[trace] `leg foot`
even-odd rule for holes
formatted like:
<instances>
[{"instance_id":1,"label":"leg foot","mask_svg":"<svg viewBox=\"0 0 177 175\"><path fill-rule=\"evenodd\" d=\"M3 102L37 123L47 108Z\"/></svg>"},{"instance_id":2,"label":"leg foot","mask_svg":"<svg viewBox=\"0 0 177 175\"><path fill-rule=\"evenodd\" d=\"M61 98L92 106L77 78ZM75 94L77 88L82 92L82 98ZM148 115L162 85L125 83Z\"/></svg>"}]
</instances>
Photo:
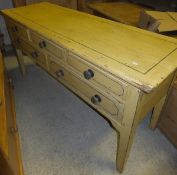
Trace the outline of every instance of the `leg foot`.
<instances>
[{"instance_id":1,"label":"leg foot","mask_svg":"<svg viewBox=\"0 0 177 175\"><path fill-rule=\"evenodd\" d=\"M128 132L122 133L118 133L117 142L118 142L117 145L118 146L117 150L116 165L118 172L120 172L121 173L124 169L125 164L129 155L130 151L133 141L135 133L136 128L132 128L132 130Z\"/></svg>"}]
</instances>

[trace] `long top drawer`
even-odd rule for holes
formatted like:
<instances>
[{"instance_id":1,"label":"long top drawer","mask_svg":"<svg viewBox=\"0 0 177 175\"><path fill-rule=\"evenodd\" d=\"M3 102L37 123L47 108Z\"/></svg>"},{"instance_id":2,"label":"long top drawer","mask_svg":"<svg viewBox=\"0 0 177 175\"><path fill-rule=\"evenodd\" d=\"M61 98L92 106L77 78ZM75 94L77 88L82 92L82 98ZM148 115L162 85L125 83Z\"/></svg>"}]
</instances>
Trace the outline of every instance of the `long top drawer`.
<instances>
[{"instance_id":1,"label":"long top drawer","mask_svg":"<svg viewBox=\"0 0 177 175\"><path fill-rule=\"evenodd\" d=\"M67 59L67 63L70 67L78 72L78 74L89 82L95 83L95 85L100 87L101 88L105 88L105 91L109 94L113 93L115 95L124 98L124 97L126 93L126 88L127 84L121 81L114 78L114 79L108 74L107 74L103 71L101 71L95 67L87 63L77 56L73 54L69 54Z\"/></svg>"}]
</instances>

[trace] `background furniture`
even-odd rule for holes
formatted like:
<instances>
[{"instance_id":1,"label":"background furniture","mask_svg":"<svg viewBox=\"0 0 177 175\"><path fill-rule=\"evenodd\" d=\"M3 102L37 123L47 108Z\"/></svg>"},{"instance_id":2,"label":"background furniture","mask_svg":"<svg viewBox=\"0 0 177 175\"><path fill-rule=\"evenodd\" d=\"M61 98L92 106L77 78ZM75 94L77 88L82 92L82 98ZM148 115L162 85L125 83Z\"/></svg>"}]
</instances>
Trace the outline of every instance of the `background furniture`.
<instances>
[{"instance_id":1,"label":"background furniture","mask_svg":"<svg viewBox=\"0 0 177 175\"><path fill-rule=\"evenodd\" d=\"M104 2L101 2L97 3L89 3L88 6L92 11L93 14L102 17L126 24L148 30L153 32L157 32L166 35L176 38L176 34L177 24L175 19L176 17L176 12L165 12L155 11L145 6L128 2L108 2L102 3ZM142 3L140 4L143 4L143 0Z\"/></svg>"},{"instance_id":2,"label":"background furniture","mask_svg":"<svg viewBox=\"0 0 177 175\"><path fill-rule=\"evenodd\" d=\"M176 73L177 62L176 58L177 54L177 45L176 40L171 38L162 36L135 28L110 21L68 9L64 9L59 6L47 3L41 3L36 5L2 11L6 21L12 41L16 49L19 60L23 60L22 52L28 55L39 65L57 80L66 86L109 120L117 132L117 159L116 163L118 171L122 172L130 151L135 133L139 123L143 120L147 113L153 109L153 114L151 120L150 127L155 130L161 110L166 99L167 94ZM24 67L23 62L19 61L20 64Z\"/></svg>"},{"instance_id":3,"label":"background furniture","mask_svg":"<svg viewBox=\"0 0 177 175\"><path fill-rule=\"evenodd\" d=\"M141 10L142 11L146 9L148 9L144 7L136 4L125 2L109 2L105 3L92 3L88 4L88 8L89 7L93 10L93 14L100 16L100 15L109 19L129 25L136 26L138 25L138 23Z\"/></svg>"},{"instance_id":4,"label":"background furniture","mask_svg":"<svg viewBox=\"0 0 177 175\"><path fill-rule=\"evenodd\" d=\"M13 4L14 7L25 6L26 5L26 1L24 0L12 0Z\"/></svg>"},{"instance_id":5,"label":"background furniture","mask_svg":"<svg viewBox=\"0 0 177 175\"><path fill-rule=\"evenodd\" d=\"M161 131L170 139L173 144L177 147L177 78L176 76L176 81L174 83L169 95L167 102L161 115L161 117L158 126Z\"/></svg>"},{"instance_id":6,"label":"background furniture","mask_svg":"<svg viewBox=\"0 0 177 175\"><path fill-rule=\"evenodd\" d=\"M30 4L42 2L49 2L57 4L63 6L70 8L77 9L77 0L12 0L14 7L24 6Z\"/></svg>"},{"instance_id":7,"label":"background furniture","mask_svg":"<svg viewBox=\"0 0 177 175\"><path fill-rule=\"evenodd\" d=\"M166 1L162 0L154 0L156 1L152 0L130 0L130 2L137 3L142 5L146 5L147 6L156 9L154 10L165 11L176 11L177 7L177 1L175 0L170 0Z\"/></svg>"},{"instance_id":8,"label":"background furniture","mask_svg":"<svg viewBox=\"0 0 177 175\"><path fill-rule=\"evenodd\" d=\"M26 4L29 4L43 2L48 2L56 4L70 8L77 9L77 0L26 0Z\"/></svg>"},{"instance_id":9,"label":"background furniture","mask_svg":"<svg viewBox=\"0 0 177 175\"><path fill-rule=\"evenodd\" d=\"M93 3L98 3L109 2L113 2L117 0L78 0L78 10L89 13L90 13L94 12L88 7L88 4Z\"/></svg>"},{"instance_id":10,"label":"background furniture","mask_svg":"<svg viewBox=\"0 0 177 175\"><path fill-rule=\"evenodd\" d=\"M0 174L5 175L23 175L23 168L21 159L20 148L18 130L16 122L15 110L13 94L13 87L12 82L9 78L5 70L5 69L1 53L0 54Z\"/></svg>"}]
</instances>

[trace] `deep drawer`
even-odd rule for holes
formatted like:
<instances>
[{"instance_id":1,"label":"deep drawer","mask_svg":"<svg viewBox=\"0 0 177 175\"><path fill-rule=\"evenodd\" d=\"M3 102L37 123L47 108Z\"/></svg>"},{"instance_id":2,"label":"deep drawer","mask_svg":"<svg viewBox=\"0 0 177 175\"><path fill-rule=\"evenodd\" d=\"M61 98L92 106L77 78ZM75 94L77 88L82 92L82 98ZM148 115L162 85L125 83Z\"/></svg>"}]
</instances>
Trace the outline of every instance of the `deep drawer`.
<instances>
[{"instance_id":1,"label":"deep drawer","mask_svg":"<svg viewBox=\"0 0 177 175\"><path fill-rule=\"evenodd\" d=\"M120 81L114 80L108 75L105 74L105 73L98 70L92 66L87 63L77 56L71 53L68 56L67 60L67 64L73 69L82 77L88 81L89 81L96 84L97 86L105 88L106 92L110 93L111 92L114 94L123 98L123 97L125 94L126 88L126 84Z\"/></svg>"},{"instance_id":2,"label":"deep drawer","mask_svg":"<svg viewBox=\"0 0 177 175\"><path fill-rule=\"evenodd\" d=\"M94 107L94 108L103 113L107 113L111 118L117 121L119 121L121 118L123 110L123 104L120 103L112 98L109 97L104 94L100 93L99 91L88 85L88 84L81 80L72 73L58 63L52 60L49 60L49 69L50 73L67 86L69 86L69 88L77 94Z\"/></svg>"},{"instance_id":3,"label":"deep drawer","mask_svg":"<svg viewBox=\"0 0 177 175\"><path fill-rule=\"evenodd\" d=\"M59 46L54 44L41 36L40 36L37 34L33 32L30 33L30 34L32 42L34 42L34 45L35 43L40 50L41 48L41 51L47 51L55 55L56 56L58 57L56 58L62 59L63 57L63 48Z\"/></svg>"}]
</instances>

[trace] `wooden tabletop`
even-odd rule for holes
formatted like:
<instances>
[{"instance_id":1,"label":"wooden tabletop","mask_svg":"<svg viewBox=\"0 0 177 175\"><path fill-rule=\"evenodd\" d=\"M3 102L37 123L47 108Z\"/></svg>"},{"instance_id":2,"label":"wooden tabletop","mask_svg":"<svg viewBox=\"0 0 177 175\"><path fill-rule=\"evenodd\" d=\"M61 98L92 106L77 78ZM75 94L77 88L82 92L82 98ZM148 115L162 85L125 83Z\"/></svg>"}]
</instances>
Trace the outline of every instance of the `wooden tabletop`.
<instances>
[{"instance_id":1,"label":"wooden tabletop","mask_svg":"<svg viewBox=\"0 0 177 175\"><path fill-rule=\"evenodd\" d=\"M89 7L96 12L98 12L103 15L104 15L110 19L126 24L134 26L137 26L139 20L140 12L143 10L147 10L147 8L143 7L142 6L131 3L125 2L107 2L105 3L92 3L88 4Z\"/></svg>"},{"instance_id":2,"label":"wooden tabletop","mask_svg":"<svg viewBox=\"0 0 177 175\"><path fill-rule=\"evenodd\" d=\"M65 48L77 54L87 61L105 71L137 87L146 92L150 92L160 84L173 72L176 70L177 66L177 40L175 39L150 32L102 18L62 7L48 3L41 3L14 9L3 10L2 13L10 17L32 30L44 36L55 43L62 45Z\"/></svg>"}]
</instances>

